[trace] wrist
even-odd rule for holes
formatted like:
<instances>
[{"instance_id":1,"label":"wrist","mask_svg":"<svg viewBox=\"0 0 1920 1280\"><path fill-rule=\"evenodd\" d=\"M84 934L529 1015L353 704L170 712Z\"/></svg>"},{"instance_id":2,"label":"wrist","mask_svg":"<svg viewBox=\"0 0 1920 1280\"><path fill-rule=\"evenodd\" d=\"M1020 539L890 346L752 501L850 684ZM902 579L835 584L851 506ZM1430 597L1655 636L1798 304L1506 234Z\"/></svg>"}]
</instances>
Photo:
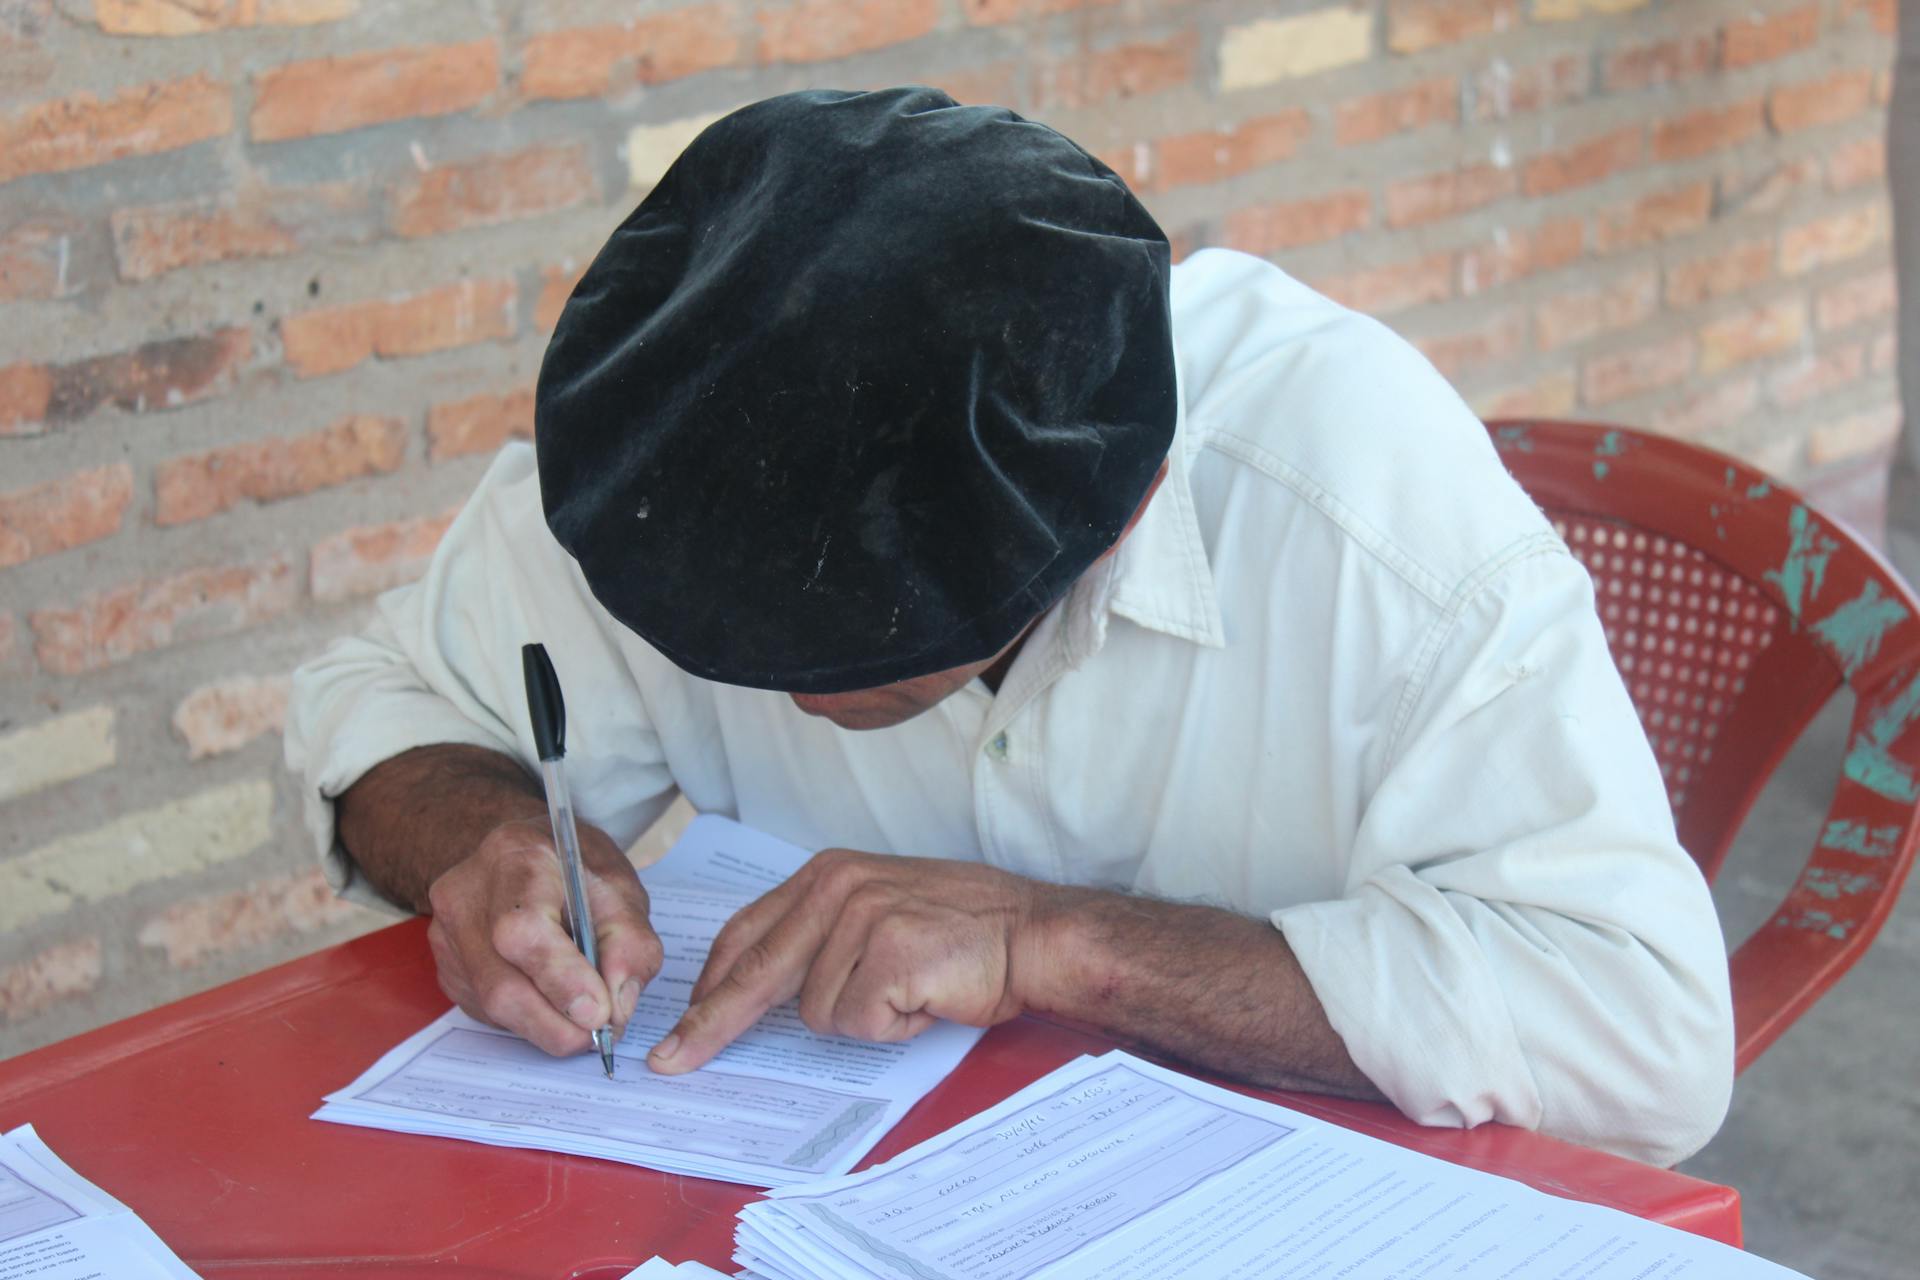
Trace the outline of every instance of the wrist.
<instances>
[{"instance_id":1,"label":"wrist","mask_svg":"<svg viewBox=\"0 0 1920 1280\"><path fill-rule=\"evenodd\" d=\"M1022 1011L1043 1015L1069 1013L1079 1002L1075 994L1083 982L1082 970L1088 961L1086 912L1097 891L1031 880L1028 884L1027 904L1013 942L1009 986Z\"/></svg>"}]
</instances>

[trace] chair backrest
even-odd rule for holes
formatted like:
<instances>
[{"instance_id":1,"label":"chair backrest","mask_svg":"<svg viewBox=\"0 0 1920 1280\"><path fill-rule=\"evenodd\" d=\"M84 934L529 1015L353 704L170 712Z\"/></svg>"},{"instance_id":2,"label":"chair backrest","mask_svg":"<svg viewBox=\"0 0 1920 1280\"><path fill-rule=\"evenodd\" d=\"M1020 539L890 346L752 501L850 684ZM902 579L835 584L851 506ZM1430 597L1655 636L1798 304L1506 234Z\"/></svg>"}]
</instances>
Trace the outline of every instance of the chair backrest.
<instances>
[{"instance_id":1,"label":"chair backrest","mask_svg":"<svg viewBox=\"0 0 1920 1280\"><path fill-rule=\"evenodd\" d=\"M1773 770L1810 719L1844 683L1869 694L1910 667L1920 687L1920 609L1894 570L1848 531L1812 510L1798 495L1735 459L1683 442L1601 424L1510 420L1488 424L1502 458L1589 571L1607 636L1666 779L1682 841L1710 878L1719 871L1737 828ZM1914 778L1920 742L1914 742L1905 767ZM1912 787L1895 783L1893 790L1904 798Z\"/></svg>"},{"instance_id":2,"label":"chair backrest","mask_svg":"<svg viewBox=\"0 0 1920 1280\"><path fill-rule=\"evenodd\" d=\"M1681 841L1711 879L1718 871L1751 804L1810 718L1845 684L1857 698L1840 776L1823 828L1798 879L1766 923L1730 957L1736 1028L1736 1067L1743 1070L1862 955L1890 912L1920 848L1920 600L1880 555L1790 491L1729 456L1662 437L1597 424L1511 420L1489 423L1494 442L1514 476L1545 511L1590 572L1608 639L1665 775Z\"/></svg>"}]
</instances>

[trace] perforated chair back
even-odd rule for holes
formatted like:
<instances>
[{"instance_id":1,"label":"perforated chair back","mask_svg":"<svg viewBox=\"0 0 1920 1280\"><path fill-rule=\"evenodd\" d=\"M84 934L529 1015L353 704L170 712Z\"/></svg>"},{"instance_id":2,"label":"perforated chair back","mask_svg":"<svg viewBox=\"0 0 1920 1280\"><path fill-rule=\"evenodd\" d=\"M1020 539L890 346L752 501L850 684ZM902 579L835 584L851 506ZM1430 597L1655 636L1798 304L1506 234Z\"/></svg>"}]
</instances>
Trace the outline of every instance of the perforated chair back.
<instances>
[{"instance_id":1,"label":"perforated chair back","mask_svg":"<svg viewBox=\"0 0 1920 1280\"><path fill-rule=\"evenodd\" d=\"M1841 781L1812 857L1777 911L1732 957L1739 1067L1744 1068L1858 959L1890 910L1920 841L1920 599L1877 554L1790 490L1729 456L1661 437L1597 424L1509 420L1488 424L1503 459L1589 571L1608 640L1665 778L1681 842L1711 879L1719 873L1741 823L1766 782L1808 722L1844 684L1858 697Z\"/></svg>"}]
</instances>

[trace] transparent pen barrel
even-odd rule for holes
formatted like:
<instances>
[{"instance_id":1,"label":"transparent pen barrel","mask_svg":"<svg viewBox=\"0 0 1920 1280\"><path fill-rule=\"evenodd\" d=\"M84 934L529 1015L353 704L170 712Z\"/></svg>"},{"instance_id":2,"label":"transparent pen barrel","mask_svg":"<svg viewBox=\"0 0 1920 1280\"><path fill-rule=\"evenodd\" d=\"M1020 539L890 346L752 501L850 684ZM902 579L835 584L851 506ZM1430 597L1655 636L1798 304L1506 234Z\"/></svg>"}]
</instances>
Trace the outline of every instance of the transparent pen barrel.
<instances>
[{"instance_id":1,"label":"transparent pen barrel","mask_svg":"<svg viewBox=\"0 0 1920 1280\"><path fill-rule=\"evenodd\" d=\"M562 867L570 929L576 945L593 968L598 969L597 949L587 898L576 823L560 759L541 761L541 769L557 853Z\"/></svg>"}]
</instances>

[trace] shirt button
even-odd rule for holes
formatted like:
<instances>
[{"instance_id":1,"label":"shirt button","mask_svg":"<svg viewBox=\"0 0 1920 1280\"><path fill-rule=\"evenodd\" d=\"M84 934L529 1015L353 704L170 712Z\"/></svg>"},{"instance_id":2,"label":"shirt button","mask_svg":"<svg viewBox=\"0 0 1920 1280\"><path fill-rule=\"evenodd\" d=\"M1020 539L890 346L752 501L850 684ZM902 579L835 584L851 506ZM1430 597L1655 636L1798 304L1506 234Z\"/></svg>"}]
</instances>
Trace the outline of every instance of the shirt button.
<instances>
[{"instance_id":1,"label":"shirt button","mask_svg":"<svg viewBox=\"0 0 1920 1280\"><path fill-rule=\"evenodd\" d=\"M1008 758L1008 740L1007 735L1003 730L988 742L986 752L990 758L998 762L1005 762Z\"/></svg>"}]
</instances>

